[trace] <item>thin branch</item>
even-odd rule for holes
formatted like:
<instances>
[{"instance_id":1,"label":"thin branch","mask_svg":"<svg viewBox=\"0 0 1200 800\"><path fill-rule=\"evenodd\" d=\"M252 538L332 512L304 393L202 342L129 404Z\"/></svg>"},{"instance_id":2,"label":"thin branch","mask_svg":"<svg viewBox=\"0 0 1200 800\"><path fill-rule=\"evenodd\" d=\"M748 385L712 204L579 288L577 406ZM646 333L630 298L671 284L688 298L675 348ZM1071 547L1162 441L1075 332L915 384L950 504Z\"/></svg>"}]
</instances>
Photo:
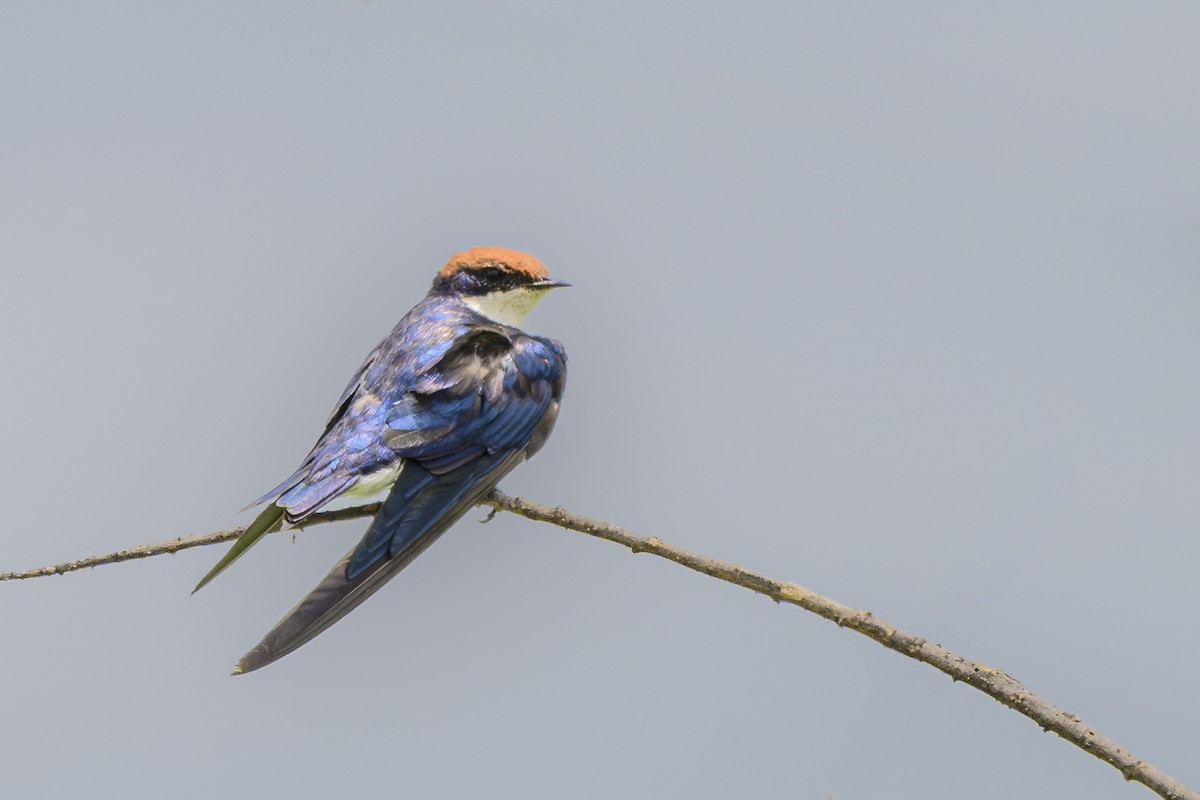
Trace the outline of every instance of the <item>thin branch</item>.
<instances>
[{"instance_id":1,"label":"thin branch","mask_svg":"<svg viewBox=\"0 0 1200 800\"><path fill-rule=\"evenodd\" d=\"M24 571L0 573L0 582L59 575L93 567L167 554L173 554L182 550L234 540L246 530L243 526L146 545L140 545L117 551ZM313 514L300 524L292 527L300 529L319 524L373 516L379 509L379 502L367 505Z\"/></svg>"},{"instance_id":2,"label":"thin branch","mask_svg":"<svg viewBox=\"0 0 1200 800\"><path fill-rule=\"evenodd\" d=\"M742 567L678 548L655 537L645 537L611 524L509 496L496 489L481 504L524 517L611 541L631 549L635 553L650 553L715 578L755 591L779 602L797 605L840 626L854 630L890 649L931 666L979 690L1120 771L1127 781L1137 781L1167 800L1200 800L1200 794L1139 758L1083 722L1081 718L1051 704L1002 671L955 654L937 644L895 628L868 611L850 608L794 583L778 581ZM202 535L182 538L22 572L0 573L0 581L47 576L105 564L158 555L234 539L245 529L235 528ZM378 504L313 515L303 526L370 516L378 510Z\"/></svg>"},{"instance_id":3,"label":"thin branch","mask_svg":"<svg viewBox=\"0 0 1200 800\"><path fill-rule=\"evenodd\" d=\"M621 544L636 553L650 553L715 578L755 591L779 602L795 604L840 626L854 630L890 649L927 664L979 690L1037 723L1045 731L1050 731L1119 770L1127 781L1138 781L1168 800L1200 800L1200 794L1130 753L1127 749L1085 724L1080 717L1054 706L1002 671L955 654L940 645L895 628L869 611L850 608L794 583L778 581L742 567L679 548L652 537L645 537L613 525L506 495L496 489L484 502L491 507Z\"/></svg>"}]
</instances>

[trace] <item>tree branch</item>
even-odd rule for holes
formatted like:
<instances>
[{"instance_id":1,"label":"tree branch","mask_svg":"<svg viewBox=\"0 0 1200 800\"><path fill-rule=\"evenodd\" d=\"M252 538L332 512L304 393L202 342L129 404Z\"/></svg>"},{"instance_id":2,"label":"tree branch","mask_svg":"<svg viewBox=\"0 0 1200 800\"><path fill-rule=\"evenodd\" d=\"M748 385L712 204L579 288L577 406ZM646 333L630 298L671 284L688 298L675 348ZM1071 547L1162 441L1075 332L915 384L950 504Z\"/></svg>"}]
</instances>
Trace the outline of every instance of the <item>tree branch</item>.
<instances>
[{"instance_id":1,"label":"tree branch","mask_svg":"<svg viewBox=\"0 0 1200 800\"><path fill-rule=\"evenodd\" d=\"M23 571L0 573L0 582L58 575L103 565L174 553L187 549L235 540L245 531L245 527L234 527L209 533L179 538L154 544L137 546L117 551ZM313 514L292 529L302 529L312 525L373 516L380 508L379 502L367 505Z\"/></svg>"},{"instance_id":2,"label":"tree branch","mask_svg":"<svg viewBox=\"0 0 1200 800\"><path fill-rule=\"evenodd\" d=\"M531 519L595 536L630 548L635 553L650 553L715 578L755 591L779 602L794 604L839 625L856 631L897 652L927 664L979 690L1037 723L1045 731L1051 731L1119 770L1126 780L1140 782L1161 796L1173 800L1200 800L1200 794L1139 758L1083 722L1080 717L1054 706L1002 671L965 658L913 634L899 630L867 611L850 608L794 583L778 581L742 567L679 548L652 537L645 537L610 524L506 495L496 489L484 502L490 506Z\"/></svg>"},{"instance_id":3,"label":"tree branch","mask_svg":"<svg viewBox=\"0 0 1200 800\"><path fill-rule=\"evenodd\" d=\"M1200 800L1200 794L1137 757L1117 743L1085 724L1079 716L1062 710L1037 695L1003 671L966 658L915 635L895 628L870 612L845 606L794 583L779 581L744 568L670 545L655 537L644 537L617 526L507 495L495 489L481 504L520 516L615 542L637 553L651 553L698 572L758 592L778 602L794 604L845 628L850 628L892 650L929 665L981 691L1120 771L1127 781L1137 781L1167 800ZM21 572L0 573L0 582L60 574L96 566L169 553L235 539L245 528L235 528L138 547ZM316 514L299 527L370 516L379 509L377 504Z\"/></svg>"}]
</instances>

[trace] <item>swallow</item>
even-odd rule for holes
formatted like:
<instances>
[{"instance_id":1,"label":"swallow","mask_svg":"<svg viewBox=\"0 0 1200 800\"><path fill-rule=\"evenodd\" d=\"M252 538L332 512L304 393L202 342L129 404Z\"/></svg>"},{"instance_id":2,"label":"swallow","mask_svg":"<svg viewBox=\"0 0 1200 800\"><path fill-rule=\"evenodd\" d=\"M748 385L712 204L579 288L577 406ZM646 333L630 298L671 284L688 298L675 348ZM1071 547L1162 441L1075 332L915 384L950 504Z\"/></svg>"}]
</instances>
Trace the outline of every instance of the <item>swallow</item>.
<instances>
[{"instance_id":1,"label":"swallow","mask_svg":"<svg viewBox=\"0 0 1200 800\"><path fill-rule=\"evenodd\" d=\"M569 285L550 278L547 268L536 257L505 248L480 246L453 255L437 274L428 293L367 357L338 400L315 446L292 475L246 508L267 505L226 554L195 587L201 589L270 531L298 524L319 510L387 494L360 542L235 666L234 675L254 671L296 650L350 612L417 557L496 486L501 479L542 447L555 424L566 381L566 352L558 341L524 333L519 327L530 310L552 289Z\"/></svg>"}]
</instances>

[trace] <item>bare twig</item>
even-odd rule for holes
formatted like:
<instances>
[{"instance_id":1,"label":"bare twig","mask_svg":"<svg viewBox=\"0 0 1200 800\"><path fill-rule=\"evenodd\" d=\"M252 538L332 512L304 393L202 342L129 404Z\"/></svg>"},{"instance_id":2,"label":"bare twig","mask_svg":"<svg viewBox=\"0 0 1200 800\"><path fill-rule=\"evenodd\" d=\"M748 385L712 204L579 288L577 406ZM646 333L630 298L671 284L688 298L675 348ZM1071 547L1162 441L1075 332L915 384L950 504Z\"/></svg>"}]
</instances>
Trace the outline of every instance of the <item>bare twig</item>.
<instances>
[{"instance_id":1,"label":"bare twig","mask_svg":"<svg viewBox=\"0 0 1200 800\"><path fill-rule=\"evenodd\" d=\"M483 501L483 505L608 540L629 548L636 553L650 553L715 578L755 591L779 602L794 604L839 625L856 631L897 652L927 664L979 690L1120 771L1126 780L1139 782L1167 800L1200 800L1200 794L1139 758L1083 722L1080 717L1054 706L1002 671L955 654L937 644L891 626L868 611L850 608L794 583L778 581L742 567L678 548L655 537L645 537L611 524L509 496L496 489ZM40 577L232 540L245 529L235 528L184 538L21 572L0 573L0 581ZM374 515L379 504L373 505L314 515L305 521L305 526Z\"/></svg>"},{"instance_id":2,"label":"bare twig","mask_svg":"<svg viewBox=\"0 0 1200 800\"><path fill-rule=\"evenodd\" d=\"M234 540L245 531L245 527L234 527L209 533L179 538L154 544L137 546L113 552L23 571L0 573L0 582L58 575L93 567L160 555L177 553L182 550ZM312 525L373 516L379 510L379 502L367 505L314 514L293 528L304 528Z\"/></svg>"},{"instance_id":3,"label":"bare twig","mask_svg":"<svg viewBox=\"0 0 1200 800\"><path fill-rule=\"evenodd\" d=\"M531 519L595 536L630 548L635 553L651 553L707 575L757 592L780 602L795 604L840 626L857 631L888 648L929 665L985 693L1052 732L1119 770L1127 781L1138 781L1163 797L1173 800L1200 800L1200 793L1175 780L1084 723L1077 715L1064 711L1038 696L1003 671L966 658L915 635L897 629L868 611L850 608L796 584L778 581L747 569L670 545L655 537L645 537L613 525L503 494L497 490L484 500L487 505Z\"/></svg>"}]
</instances>

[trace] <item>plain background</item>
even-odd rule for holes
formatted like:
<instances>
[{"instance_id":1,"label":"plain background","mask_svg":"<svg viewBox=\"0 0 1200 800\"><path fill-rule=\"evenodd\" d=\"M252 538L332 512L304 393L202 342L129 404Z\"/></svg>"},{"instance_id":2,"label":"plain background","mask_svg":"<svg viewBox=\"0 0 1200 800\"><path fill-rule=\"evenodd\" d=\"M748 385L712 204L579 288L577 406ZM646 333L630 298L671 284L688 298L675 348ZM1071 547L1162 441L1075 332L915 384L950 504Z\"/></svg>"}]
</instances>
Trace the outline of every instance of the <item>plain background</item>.
<instances>
[{"instance_id":1,"label":"plain background","mask_svg":"<svg viewBox=\"0 0 1200 800\"><path fill-rule=\"evenodd\" d=\"M528 249L576 287L553 294L528 320L529 329L562 339L572 356L569 390L554 438L504 488L801 583L1008 672L1188 784L1200 784L1197 582L1200 461L1200 9L1193 3L379 3L8 3L0 14L0 306L2 570L20 569L241 523L236 510L294 469L359 360L418 298L451 252L480 243ZM8 797L464 797L1143 798L1148 791L973 690L801 611L605 543L510 516L480 527L478 511L356 613L283 662L242 679L228 669L359 537L362 521L272 539L194 598L188 590L222 553L216 548L0 587L0 769Z\"/></svg>"}]
</instances>

